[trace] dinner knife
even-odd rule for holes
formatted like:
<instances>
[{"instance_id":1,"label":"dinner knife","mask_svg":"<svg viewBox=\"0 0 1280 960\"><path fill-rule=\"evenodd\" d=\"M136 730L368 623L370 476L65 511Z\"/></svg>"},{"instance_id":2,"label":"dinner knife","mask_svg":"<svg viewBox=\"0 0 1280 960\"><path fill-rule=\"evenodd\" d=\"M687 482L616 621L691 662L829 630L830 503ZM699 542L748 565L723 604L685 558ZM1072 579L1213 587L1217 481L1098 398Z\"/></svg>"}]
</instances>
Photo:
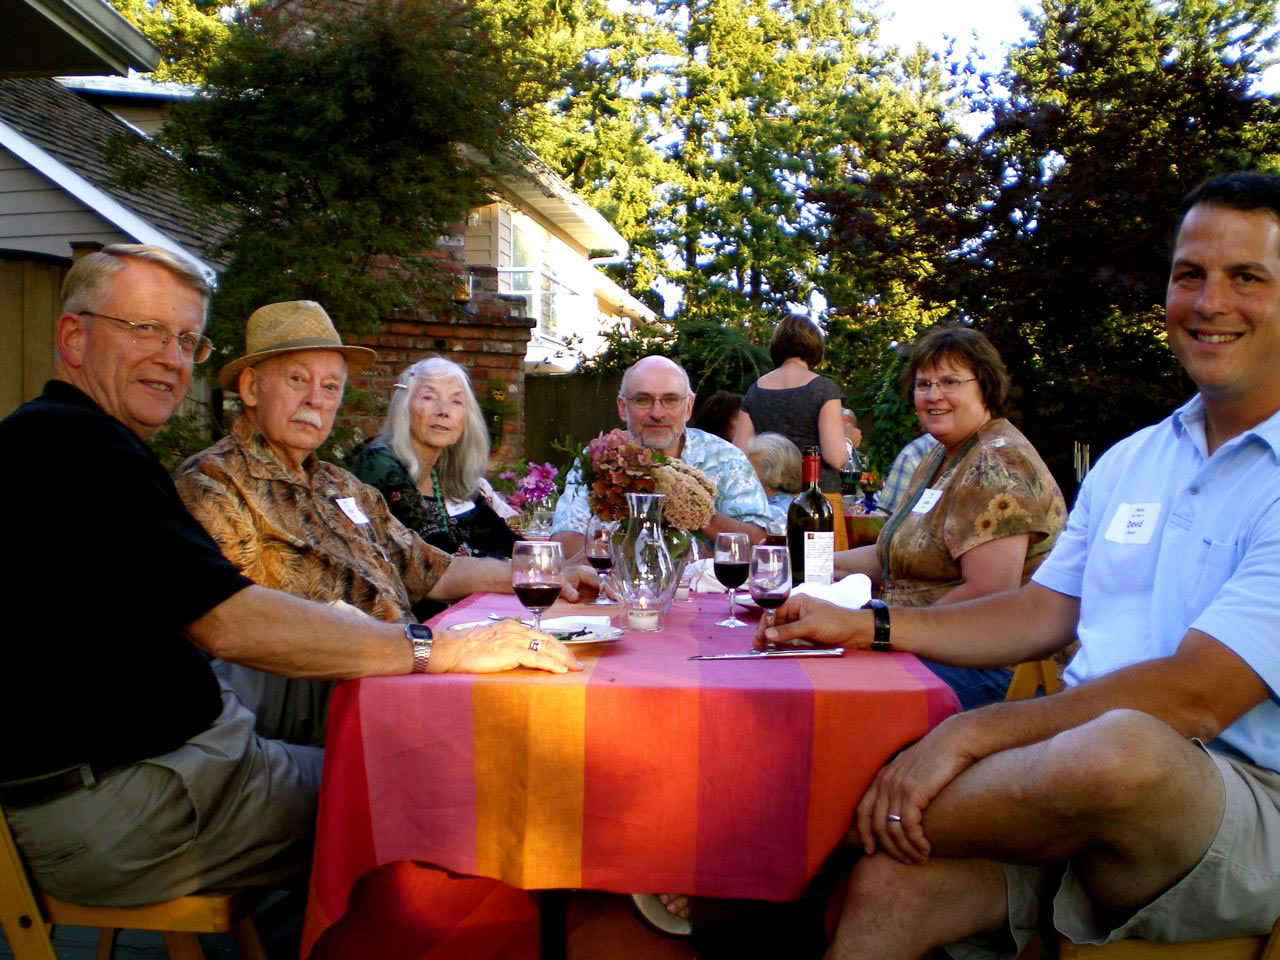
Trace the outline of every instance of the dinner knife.
<instances>
[{"instance_id":1,"label":"dinner knife","mask_svg":"<svg viewBox=\"0 0 1280 960\"><path fill-rule=\"evenodd\" d=\"M739 653L734 653L690 656L688 660L745 660L771 658L842 657L845 652L844 648L816 648L812 649L791 649L755 650Z\"/></svg>"}]
</instances>

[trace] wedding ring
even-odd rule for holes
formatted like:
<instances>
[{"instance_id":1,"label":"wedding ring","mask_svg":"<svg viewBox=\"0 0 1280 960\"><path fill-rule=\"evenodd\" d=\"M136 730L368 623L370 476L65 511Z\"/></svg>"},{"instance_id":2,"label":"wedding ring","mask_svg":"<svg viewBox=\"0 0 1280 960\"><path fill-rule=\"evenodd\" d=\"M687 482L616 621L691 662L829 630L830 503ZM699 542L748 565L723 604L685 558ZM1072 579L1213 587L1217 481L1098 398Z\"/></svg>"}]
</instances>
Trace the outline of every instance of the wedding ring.
<instances>
[{"instance_id":1,"label":"wedding ring","mask_svg":"<svg viewBox=\"0 0 1280 960\"><path fill-rule=\"evenodd\" d=\"M535 638L530 641L529 646L530 651L538 651L540 647L540 638Z\"/></svg>"},{"instance_id":2,"label":"wedding ring","mask_svg":"<svg viewBox=\"0 0 1280 960\"><path fill-rule=\"evenodd\" d=\"M900 823L902 819L900 815L892 813L887 814L887 819L891 822L896 823Z\"/></svg>"}]
</instances>

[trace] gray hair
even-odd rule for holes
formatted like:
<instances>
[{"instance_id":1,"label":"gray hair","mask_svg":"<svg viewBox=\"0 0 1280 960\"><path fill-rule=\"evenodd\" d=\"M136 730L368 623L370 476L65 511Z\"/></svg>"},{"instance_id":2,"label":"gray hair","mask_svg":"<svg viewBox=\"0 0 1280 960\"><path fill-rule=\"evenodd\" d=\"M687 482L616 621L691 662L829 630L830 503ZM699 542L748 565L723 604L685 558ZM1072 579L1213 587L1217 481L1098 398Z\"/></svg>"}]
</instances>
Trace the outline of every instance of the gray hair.
<instances>
[{"instance_id":1,"label":"gray hair","mask_svg":"<svg viewBox=\"0 0 1280 960\"><path fill-rule=\"evenodd\" d=\"M802 461L801 452L794 442L779 433L767 432L754 435L747 443L747 453L760 455L760 474L763 485L790 493L799 493L802 489Z\"/></svg>"},{"instance_id":2,"label":"gray hair","mask_svg":"<svg viewBox=\"0 0 1280 960\"><path fill-rule=\"evenodd\" d=\"M142 244L113 244L83 256L75 262L64 280L61 291L61 313L95 312L109 293L109 281L132 260L153 264L167 271L181 283L200 294L207 310L210 289L205 279L192 263L159 246Z\"/></svg>"},{"instance_id":3,"label":"gray hair","mask_svg":"<svg viewBox=\"0 0 1280 960\"><path fill-rule=\"evenodd\" d=\"M463 386L465 410L463 431L457 443L445 449L436 464L436 470L445 498L453 500L465 500L475 495L480 480L487 471L490 450L487 429L467 371L458 364L439 356L431 356L417 362L402 372L394 389L384 424L379 436L406 467L415 484L421 484L423 470L412 438L409 405L419 380L455 379Z\"/></svg>"}]
</instances>

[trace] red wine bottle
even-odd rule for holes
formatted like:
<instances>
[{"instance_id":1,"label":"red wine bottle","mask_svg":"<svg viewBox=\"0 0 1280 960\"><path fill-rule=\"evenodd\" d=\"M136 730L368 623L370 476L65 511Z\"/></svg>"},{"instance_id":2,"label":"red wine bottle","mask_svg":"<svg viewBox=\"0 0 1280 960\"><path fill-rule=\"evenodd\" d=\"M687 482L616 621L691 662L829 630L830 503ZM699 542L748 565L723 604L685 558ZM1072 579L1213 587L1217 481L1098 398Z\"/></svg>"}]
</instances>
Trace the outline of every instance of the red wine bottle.
<instances>
[{"instance_id":1,"label":"red wine bottle","mask_svg":"<svg viewBox=\"0 0 1280 960\"><path fill-rule=\"evenodd\" d=\"M809 486L790 503L787 520L787 536L794 583L808 582L831 583L833 578L834 530L835 517L833 507L819 489L820 459L817 447L805 447L802 465L802 481Z\"/></svg>"}]
</instances>

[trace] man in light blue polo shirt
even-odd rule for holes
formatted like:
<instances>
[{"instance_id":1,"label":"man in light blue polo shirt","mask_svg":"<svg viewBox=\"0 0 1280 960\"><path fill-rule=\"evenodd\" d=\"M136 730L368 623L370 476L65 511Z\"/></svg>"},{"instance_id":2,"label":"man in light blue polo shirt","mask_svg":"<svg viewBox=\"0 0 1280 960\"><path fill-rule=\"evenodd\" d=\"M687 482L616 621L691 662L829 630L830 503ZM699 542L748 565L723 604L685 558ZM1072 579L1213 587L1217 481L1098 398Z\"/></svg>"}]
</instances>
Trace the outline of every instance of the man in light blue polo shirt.
<instances>
[{"instance_id":1,"label":"man in light blue polo shirt","mask_svg":"<svg viewBox=\"0 0 1280 960\"><path fill-rule=\"evenodd\" d=\"M881 770L858 807L855 832L866 853L854 870L831 957L918 957L941 945L954 957L1014 956L1036 928L1086 943L1124 939L1195 941L1265 933L1280 914L1280 399L1280 177L1232 173L1203 183L1183 202L1167 290L1166 324L1170 345L1200 392L1171 417L1116 444L1087 476L1065 533L1026 588L952 607L845 614L804 598L783 606L774 640L796 639L907 651L964 666L992 666L1042 657L1078 638L1082 645L1066 674L1068 690L1039 700L1000 704L952 717Z\"/></svg>"},{"instance_id":2,"label":"man in light blue polo shirt","mask_svg":"<svg viewBox=\"0 0 1280 960\"><path fill-rule=\"evenodd\" d=\"M693 409L694 396L685 370L667 358L656 355L642 358L624 373L617 399L618 414L631 434L645 446L681 460L703 471L717 487L716 512L702 532L712 543L720 532L745 532L753 543L763 539L769 518L766 494L747 458L736 446L714 435L686 426ZM587 494L576 463L567 476L564 491L557 504L552 531L554 539L563 543L566 558L580 553L590 513Z\"/></svg>"}]
</instances>

